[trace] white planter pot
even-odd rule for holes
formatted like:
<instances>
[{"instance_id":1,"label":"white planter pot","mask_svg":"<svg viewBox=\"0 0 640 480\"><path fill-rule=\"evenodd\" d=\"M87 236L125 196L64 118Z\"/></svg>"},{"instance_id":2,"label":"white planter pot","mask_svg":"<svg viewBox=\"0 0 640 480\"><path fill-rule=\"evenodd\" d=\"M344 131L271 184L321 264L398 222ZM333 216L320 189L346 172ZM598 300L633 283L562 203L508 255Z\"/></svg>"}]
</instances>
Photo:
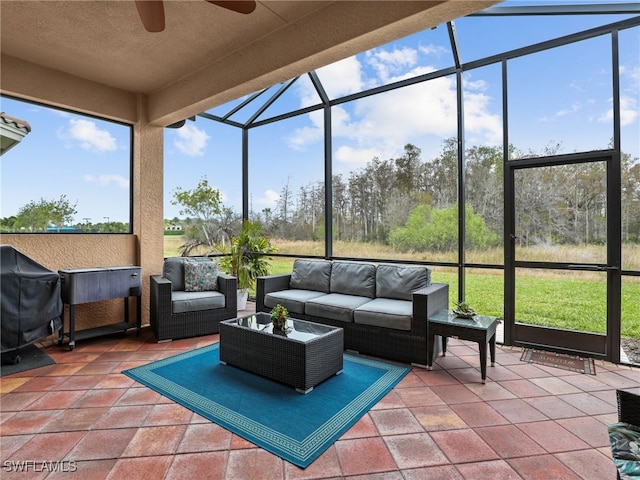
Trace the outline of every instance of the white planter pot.
<instances>
[{"instance_id":1,"label":"white planter pot","mask_svg":"<svg viewBox=\"0 0 640 480\"><path fill-rule=\"evenodd\" d=\"M237 309L238 311L245 310L246 308L249 290L247 289L238 289L237 292Z\"/></svg>"}]
</instances>

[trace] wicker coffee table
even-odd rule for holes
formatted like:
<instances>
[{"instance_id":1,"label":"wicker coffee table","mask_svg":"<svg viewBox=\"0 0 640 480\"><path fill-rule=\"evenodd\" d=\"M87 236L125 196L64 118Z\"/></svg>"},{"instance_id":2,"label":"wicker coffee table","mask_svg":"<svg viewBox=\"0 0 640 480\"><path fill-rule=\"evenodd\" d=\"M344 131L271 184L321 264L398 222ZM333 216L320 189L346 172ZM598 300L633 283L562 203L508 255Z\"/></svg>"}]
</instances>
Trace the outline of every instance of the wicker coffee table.
<instances>
[{"instance_id":1,"label":"wicker coffee table","mask_svg":"<svg viewBox=\"0 0 640 480\"><path fill-rule=\"evenodd\" d=\"M269 313L257 313L252 315L220 322L220 363L234 366L293 387L298 391L305 394L326 379L343 371L343 356L344 334L343 329L295 319L288 319L286 333L274 333Z\"/></svg>"}]
</instances>

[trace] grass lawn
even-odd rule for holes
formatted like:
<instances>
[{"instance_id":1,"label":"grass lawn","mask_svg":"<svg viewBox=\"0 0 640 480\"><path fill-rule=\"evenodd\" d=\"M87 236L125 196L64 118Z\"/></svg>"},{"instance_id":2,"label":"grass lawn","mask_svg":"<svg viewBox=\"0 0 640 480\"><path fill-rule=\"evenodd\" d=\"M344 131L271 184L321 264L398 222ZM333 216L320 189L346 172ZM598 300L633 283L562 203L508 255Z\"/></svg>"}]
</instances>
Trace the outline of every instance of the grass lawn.
<instances>
[{"instance_id":1,"label":"grass lawn","mask_svg":"<svg viewBox=\"0 0 640 480\"><path fill-rule=\"evenodd\" d=\"M527 271L517 276L516 295L516 317L519 322L566 329L585 331L604 334L606 330L606 285L601 274L552 273L551 277L541 276L540 272ZM466 298L478 312L503 318L504 294L504 283L502 270L472 269L466 275ZM624 277L622 288L622 336L640 338L640 277ZM433 267L432 281L449 284L450 305L454 306L457 299L458 281L456 272L452 268ZM398 258L388 247L351 244L348 250L353 257ZM277 242L280 251L317 254L318 244L313 242L294 242L286 241L281 245ZM273 257L271 263L271 274L291 273L294 258ZM175 256L182 237L165 236L165 256ZM571 258L566 246L562 248L561 257ZM502 263L500 258L487 259L487 263ZM348 248L344 244L337 247L343 252ZM425 260L429 257L422 253L419 260Z\"/></svg>"}]
</instances>

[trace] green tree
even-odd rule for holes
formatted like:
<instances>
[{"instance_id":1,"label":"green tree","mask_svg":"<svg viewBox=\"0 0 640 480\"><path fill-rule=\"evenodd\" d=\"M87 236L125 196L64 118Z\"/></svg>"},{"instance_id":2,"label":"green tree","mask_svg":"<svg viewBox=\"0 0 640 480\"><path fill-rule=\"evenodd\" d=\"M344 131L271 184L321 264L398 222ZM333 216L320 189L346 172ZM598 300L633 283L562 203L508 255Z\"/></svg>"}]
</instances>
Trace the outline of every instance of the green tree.
<instances>
[{"instance_id":1,"label":"green tree","mask_svg":"<svg viewBox=\"0 0 640 480\"><path fill-rule=\"evenodd\" d=\"M196 219L194 224L186 229L187 242L180 247L183 255L188 255L195 248L202 245L213 247L220 244L224 246L230 237L230 233L233 229L234 215L231 209L222 206L220 191L210 186L206 177L202 177L195 189L185 190L178 186L173 193L174 198L170 203L181 207L179 213Z\"/></svg>"},{"instance_id":2,"label":"green tree","mask_svg":"<svg viewBox=\"0 0 640 480\"><path fill-rule=\"evenodd\" d=\"M390 234L390 243L400 251L451 251L456 249L458 245L458 210L456 206L436 210L429 205L419 205L411 213L404 227L397 228ZM486 248L496 244L498 240L497 235L488 229L482 218L473 211L472 207L466 206L465 213L467 240L467 248Z\"/></svg>"},{"instance_id":3,"label":"green tree","mask_svg":"<svg viewBox=\"0 0 640 480\"><path fill-rule=\"evenodd\" d=\"M31 201L20 209L16 217L14 225L19 228L23 227L30 232L42 231L46 231L49 226L55 226L58 230L63 226L73 221L73 217L77 212L75 208L77 203L72 205L64 194L58 200L47 200L42 198L38 201Z\"/></svg>"}]
</instances>

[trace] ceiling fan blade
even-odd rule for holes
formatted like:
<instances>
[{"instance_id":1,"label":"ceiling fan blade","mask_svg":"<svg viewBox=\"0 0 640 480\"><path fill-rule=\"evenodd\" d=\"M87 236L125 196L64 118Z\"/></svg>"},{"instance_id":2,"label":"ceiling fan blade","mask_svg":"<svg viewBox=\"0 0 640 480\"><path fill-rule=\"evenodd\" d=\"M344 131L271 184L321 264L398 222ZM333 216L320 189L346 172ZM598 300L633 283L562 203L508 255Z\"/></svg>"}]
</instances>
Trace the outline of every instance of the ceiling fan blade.
<instances>
[{"instance_id":1,"label":"ceiling fan blade","mask_svg":"<svg viewBox=\"0 0 640 480\"><path fill-rule=\"evenodd\" d=\"M239 13L246 14L250 14L255 10L256 6L256 1L225 1L209 0L205 0L210 3Z\"/></svg>"},{"instance_id":2,"label":"ceiling fan blade","mask_svg":"<svg viewBox=\"0 0 640 480\"><path fill-rule=\"evenodd\" d=\"M146 30L150 32L160 32L164 30L165 26L165 19L163 1L161 0L136 0L135 3L140 18Z\"/></svg>"}]
</instances>

